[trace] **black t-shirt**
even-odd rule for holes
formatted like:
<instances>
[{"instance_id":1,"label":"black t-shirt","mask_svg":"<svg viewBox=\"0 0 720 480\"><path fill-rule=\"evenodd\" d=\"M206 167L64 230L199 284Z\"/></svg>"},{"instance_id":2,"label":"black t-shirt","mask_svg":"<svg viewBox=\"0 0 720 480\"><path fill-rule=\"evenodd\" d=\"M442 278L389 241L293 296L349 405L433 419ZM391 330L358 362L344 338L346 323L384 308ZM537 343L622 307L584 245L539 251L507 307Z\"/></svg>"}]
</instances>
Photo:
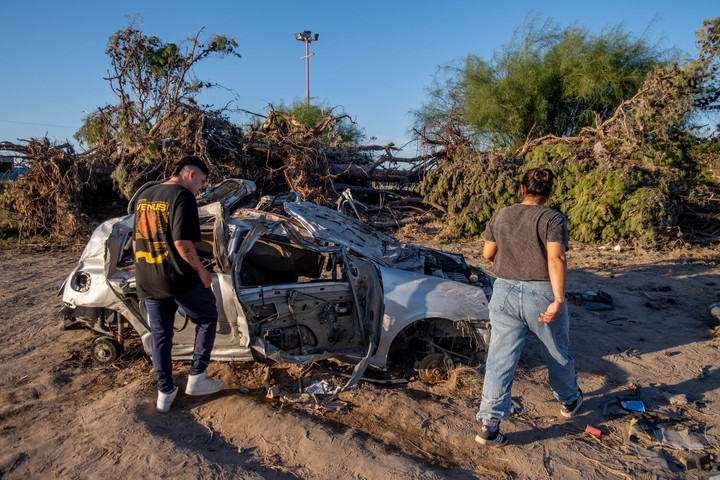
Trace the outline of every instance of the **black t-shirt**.
<instances>
[{"instance_id":1,"label":"black t-shirt","mask_svg":"<svg viewBox=\"0 0 720 480\"><path fill-rule=\"evenodd\" d=\"M198 274L179 254L174 244L175 240L188 240L196 242L201 240L200 226L196 200L189 190L177 184L159 184L147 188L135 203L135 225L134 230L136 278L138 297L142 299L146 298L161 299L184 293L195 287L200 281Z\"/></svg>"},{"instance_id":2,"label":"black t-shirt","mask_svg":"<svg viewBox=\"0 0 720 480\"><path fill-rule=\"evenodd\" d=\"M498 211L488 223L485 232L485 240L497 243L498 249L490 271L497 277L508 280L531 281L549 280L547 252L547 242L561 243L568 249L568 231L565 217L560 213L543 205L533 205L515 204Z\"/></svg>"}]
</instances>

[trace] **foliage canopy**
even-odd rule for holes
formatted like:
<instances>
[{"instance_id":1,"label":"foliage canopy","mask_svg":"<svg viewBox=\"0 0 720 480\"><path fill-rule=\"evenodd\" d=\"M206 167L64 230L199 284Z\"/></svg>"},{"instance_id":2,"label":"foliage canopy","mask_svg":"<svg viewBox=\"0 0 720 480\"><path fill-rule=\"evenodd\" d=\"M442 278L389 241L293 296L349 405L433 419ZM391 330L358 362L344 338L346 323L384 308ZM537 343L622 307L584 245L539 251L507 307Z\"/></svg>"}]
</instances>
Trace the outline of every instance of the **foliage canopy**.
<instances>
[{"instance_id":1,"label":"foliage canopy","mask_svg":"<svg viewBox=\"0 0 720 480\"><path fill-rule=\"evenodd\" d=\"M634 39L618 25L595 34L583 27L571 26L561 28L550 20L541 25L533 18L516 31L513 41L496 52L490 61L470 53L461 66L442 66L434 85L429 89L431 99L415 113L416 127L432 137L437 118L444 119L456 115L478 145L485 147L520 147L527 138L547 135L568 136L577 134L583 126L596 126L598 119L608 118L619 104L635 94L649 71L667 63L671 58L669 52L660 51L643 39Z\"/></svg>"}]
</instances>

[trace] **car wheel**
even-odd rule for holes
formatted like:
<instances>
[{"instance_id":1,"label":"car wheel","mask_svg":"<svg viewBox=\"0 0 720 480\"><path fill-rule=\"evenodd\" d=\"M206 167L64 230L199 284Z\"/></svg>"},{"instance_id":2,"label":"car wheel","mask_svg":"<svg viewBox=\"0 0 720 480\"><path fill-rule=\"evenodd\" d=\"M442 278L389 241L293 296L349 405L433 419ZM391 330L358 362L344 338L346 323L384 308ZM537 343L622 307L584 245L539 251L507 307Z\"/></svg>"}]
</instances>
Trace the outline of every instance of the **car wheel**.
<instances>
[{"instance_id":1,"label":"car wheel","mask_svg":"<svg viewBox=\"0 0 720 480\"><path fill-rule=\"evenodd\" d=\"M465 323L441 319L425 319L408 326L396 336L389 350L388 357L388 369L402 371L409 375L419 372L423 380L432 383L443 380L454 367L464 365L473 368L481 368L485 361L489 339L489 329L480 327L472 328Z\"/></svg>"},{"instance_id":2,"label":"car wheel","mask_svg":"<svg viewBox=\"0 0 720 480\"><path fill-rule=\"evenodd\" d=\"M118 341L111 337L107 336L102 336L94 340L91 346L91 356L94 361L100 365L104 366L112 364L120 355L122 351L122 348Z\"/></svg>"},{"instance_id":3,"label":"car wheel","mask_svg":"<svg viewBox=\"0 0 720 480\"><path fill-rule=\"evenodd\" d=\"M447 353L435 353L427 356L421 361L417 369L418 375L423 382L431 384L441 382L447 380L449 371L453 369L454 367L453 361Z\"/></svg>"}]
</instances>

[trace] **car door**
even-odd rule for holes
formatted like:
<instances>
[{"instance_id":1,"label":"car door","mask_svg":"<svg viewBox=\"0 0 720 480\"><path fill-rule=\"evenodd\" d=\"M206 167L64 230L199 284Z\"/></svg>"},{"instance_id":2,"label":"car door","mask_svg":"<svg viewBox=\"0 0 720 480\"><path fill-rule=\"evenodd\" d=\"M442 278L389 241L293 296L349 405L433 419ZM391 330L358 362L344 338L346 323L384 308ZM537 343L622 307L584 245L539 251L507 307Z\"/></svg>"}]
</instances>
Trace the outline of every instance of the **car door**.
<instances>
[{"instance_id":1,"label":"car door","mask_svg":"<svg viewBox=\"0 0 720 480\"><path fill-rule=\"evenodd\" d=\"M274 360L301 363L332 357L356 363L366 356L370 345L376 345L383 314L382 287L378 271L373 263L348 253L346 247L315 243L307 232L298 233L297 228L286 220L269 221L261 216L246 234L233 263L233 279L238 302L252 338L252 346L262 355Z\"/></svg>"},{"instance_id":2,"label":"car door","mask_svg":"<svg viewBox=\"0 0 720 480\"><path fill-rule=\"evenodd\" d=\"M211 288L215 297L218 315L215 339L211 357L215 359L232 360L251 360L252 356L249 347L249 338L239 319L237 304L230 274L231 266L228 254L229 228L229 212L228 207L237 204L238 199L252 191L243 180L230 179L211 189L217 194L211 195L205 194L204 199L210 198L218 201L208 204L200 201L199 214L201 225L201 241L195 244L198 254L209 263L212 280ZM175 317L172 355L174 359L192 359L195 337L195 325L180 307Z\"/></svg>"}]
</instances>

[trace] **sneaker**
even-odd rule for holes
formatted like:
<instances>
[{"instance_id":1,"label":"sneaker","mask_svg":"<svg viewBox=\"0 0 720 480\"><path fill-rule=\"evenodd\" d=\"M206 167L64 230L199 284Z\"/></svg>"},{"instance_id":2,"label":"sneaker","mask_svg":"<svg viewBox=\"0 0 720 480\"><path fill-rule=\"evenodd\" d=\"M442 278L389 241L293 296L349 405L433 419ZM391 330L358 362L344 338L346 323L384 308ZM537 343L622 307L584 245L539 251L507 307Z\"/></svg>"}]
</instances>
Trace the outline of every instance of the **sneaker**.
<instances>
[{"instance_id":1,"label":"sneaker","mask_svg":"<svg viewBox=\"0 0 720 480\"><path fill-rule=\"evenodd\" d=\"M500 429L497 425L494 430L490 430L484 423L480 428L480 433L476 435L475 440L478 443L485 446L496 446L501 447L505 445L508 440L504 433Z\"/></svg>"},{"instance_id":2,"label":"sneaker","mask_svg":"<svg viewBox=\"0 0 720 480\"><path fill-rule=\"evenodd\" d=\"M200 395L205 395L215 393L223 389L225 385L225 381L212 379L207 377L207 372L202 372L204 373L189 376L185 392L186 394L195 396Z\"/></svg>"},{"instance_id":3,"label":"sneaker","mask_svg":"<svg viewBox=\"0 0 720 480\"><path fill-rule=\"evenodd\" d=\"M158 390L158 396L156 404L156 410L161 413L167 413L176 396L178 392L178 387L174 386L173 390L168 393L163 393Z\"/></svg>"},{"instance_id":4,"label":"sneaker","mask_svg":"<svg viewBox=\"0 0 720 480\"><path fill-rule=\"evenodd\" d=\"M581 390L579 390L579 396L572 402L568 404L562 403L560 412L563 417L569 418L573 416L579 409L583 402L583 394Z\"/></svg>"}]
</instances>

